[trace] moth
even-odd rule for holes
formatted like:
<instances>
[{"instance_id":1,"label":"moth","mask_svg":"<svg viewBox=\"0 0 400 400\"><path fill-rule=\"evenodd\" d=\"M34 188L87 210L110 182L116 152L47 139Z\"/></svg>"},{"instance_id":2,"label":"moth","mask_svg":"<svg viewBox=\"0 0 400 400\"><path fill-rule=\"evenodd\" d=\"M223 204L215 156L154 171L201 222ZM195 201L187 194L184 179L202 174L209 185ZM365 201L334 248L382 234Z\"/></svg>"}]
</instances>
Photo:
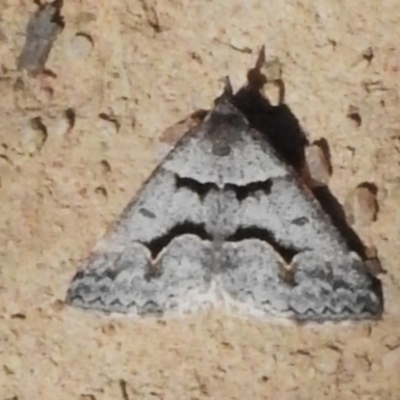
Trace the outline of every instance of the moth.
<instances>
[{"instance_id":1,"label":"moth","mask_svg":"<svg viewBox=\"0 0 400 400\"><path fill-rule=\"evenodd\" d=\"M292 166L288 164L266 136L252 126L244 114L235 104L235 96L228 87L201 122L190 128L158 166L94 250L86 266L76 273L68 290L67 303L80 308L138 315L169 315L196 311L208 304L221 304L255 316L275 315L302 321L356 320L380 317L383 310L381 281L370 273L362 257L350 248L348 243Z\"/></svg>"}]
</instances>

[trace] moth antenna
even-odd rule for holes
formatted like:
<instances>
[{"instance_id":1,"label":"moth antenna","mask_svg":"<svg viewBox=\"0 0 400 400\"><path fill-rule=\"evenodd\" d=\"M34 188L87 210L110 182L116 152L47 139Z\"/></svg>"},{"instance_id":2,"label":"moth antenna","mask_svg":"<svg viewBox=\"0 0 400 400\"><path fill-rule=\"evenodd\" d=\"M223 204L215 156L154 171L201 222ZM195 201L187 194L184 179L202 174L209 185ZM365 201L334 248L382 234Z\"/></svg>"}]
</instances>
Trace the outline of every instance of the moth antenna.
<instances>
[{"instance_id":1,"label":"moth antenna","mask_svg":"<svg viewBox=\"0 0 400 400\"><path fill-rule=\"evenodd\" d=\"M228 101L232 99L234 95L232 86L228 75L225 77L220 79L222 80L224 84L223 91L221 95L215 99L214 103L215 105L220 103L221 102Z\"/></svg>"}]
</instances>

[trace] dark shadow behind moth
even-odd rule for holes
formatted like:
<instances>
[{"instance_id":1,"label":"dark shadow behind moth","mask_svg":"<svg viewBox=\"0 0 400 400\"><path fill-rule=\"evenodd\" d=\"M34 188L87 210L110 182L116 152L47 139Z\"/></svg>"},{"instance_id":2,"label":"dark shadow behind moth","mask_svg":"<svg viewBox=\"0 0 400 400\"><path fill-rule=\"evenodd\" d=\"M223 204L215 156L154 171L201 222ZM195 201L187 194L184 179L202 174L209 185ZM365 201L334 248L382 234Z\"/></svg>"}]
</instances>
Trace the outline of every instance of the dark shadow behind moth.
<instances>
[{"instance_id":1,"label":"dark shadow behind moth","mask_svg":"<svg viewBox=\"0 0 400 400\"><path fill-rule=\"evenodd\" d=\"M384 310L381 282L369 272L361 256L350 248L346 240L308 188L304 185L293 167L284 160L265 135L253 127L236 105L237 99L228 86L202 122L188 131L159 165L92 253L88 264L74 276L68 291L67 303L80 308L140 315L168 315L196 311L208 303L223 304L254 316L275 315L302 321L355 320L379 318Z\"/></svg>"}]
</instances>

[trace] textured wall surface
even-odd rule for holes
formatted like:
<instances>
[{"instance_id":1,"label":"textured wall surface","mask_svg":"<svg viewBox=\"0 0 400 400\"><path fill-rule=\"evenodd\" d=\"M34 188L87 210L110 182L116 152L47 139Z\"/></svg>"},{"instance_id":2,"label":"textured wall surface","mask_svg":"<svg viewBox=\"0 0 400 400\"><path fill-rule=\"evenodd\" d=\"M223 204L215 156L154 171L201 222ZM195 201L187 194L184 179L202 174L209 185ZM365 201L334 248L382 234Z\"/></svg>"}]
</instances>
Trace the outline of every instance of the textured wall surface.
<instances>
[{"instance_id":1,"label":"textured wall surface","mask_svg":"<svg viewBox=\"0 0 400 400\"><path fill-rule=\"evenodd\" d=\"M214 2L178 0L65 1L61 12L66 26L56 38L45 68L49 71L32 78L17 69L17 60L23 46L27 21L37 7L31 1L0 0L0 400L60 399L101 400L166 399L299 399L398 399L400 391L400 269L400 92L400 1L335 1L259 0ZM163 321L135 321L101 316L67 307L63 302L70 280L106 227L129 201L157 163L157 144L164 130L197 109L208 108L221 89L220 77L229 75L236 90L243 84L261 45L265 44L267 59L278 58L282 64L287 103L311 141L323 138L329 143L334 171L328 186L341 204L359 183L367 182L376 185L379 210L376 221L364 221L362 200L355 201L354 227L366 245L375 245L386 273L382 275L385 297L385 313L381 321L300 326L293 323L280 325L228 315L220 311Z\"/></svg>"}]
</instances>

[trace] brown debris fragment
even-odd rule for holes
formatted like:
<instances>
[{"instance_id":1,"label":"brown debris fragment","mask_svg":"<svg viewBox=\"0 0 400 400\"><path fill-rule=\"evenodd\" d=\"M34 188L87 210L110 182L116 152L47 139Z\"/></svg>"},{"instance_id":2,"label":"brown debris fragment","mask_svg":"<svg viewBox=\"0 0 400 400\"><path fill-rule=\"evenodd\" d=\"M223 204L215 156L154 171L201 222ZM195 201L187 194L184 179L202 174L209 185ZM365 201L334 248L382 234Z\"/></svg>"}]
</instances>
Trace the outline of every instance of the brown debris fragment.
<instances>
[{"instance_id":1,"label":"brown debris fragment","mask_svg":"<svg viewBox=\"0 0 400 400\"><path fill-rule=\"evenodd\" d=\"M193 128L202 122L208 112L207 110L197 110L184 119L169 128L165 129L155 144L155 151L157 159L162 159L175 145L178 141L189 129Z\"/></svg>"},{"instance_id":2,"label":"brown debris fragment","mask_svg":"<svg viewBox=\"0 0 400 400\"><path fill-rule=\"evenodd\" d=\"M52 3L41 5L36 13L29 20L26 31L26 40L22 51L18 61L18 70L26 69L30 75L34 76L44 71L44 67L53 44L58 34L64 25L62 17L60 15L60 11L63 1L57 0Z\"/></svg>"},{"instance_id":3,"label":"brown debris fragment","mask_svg":"<svg viewBox=\"0 0 400 400\"><path fill-rule=\"evenodd\" d=\"M386 272L383 268L378 255L378 252L375 246L372 245L365 248L365 256L366 258L364 262L367 267L369 271L372 275L376 276L380 274L386 273Z\"/></svg>"},{"instance_id":4,"label":"brown debris fragment","mask_svg":"<svg viewBox=\"0 0 400 400\"><path fill-rule=\"evenodd\" d=\"M364 183L359 185L352 191L348 195L345 201L344 208L348 223L352 225L355 224L361 226L367 226L376 221L379 207L376 196L378 191L374 185L368 183Z\"/></svg>"},{"instance_id":5,"label":"brown debris fragment","mask_svg":"<svg viewBox=\"0 0 400 400\"><path fill-rule=\"evenodd\" d=\"M304 171L305 177L308 184L312 188L323 186L327 186L329 182L330 177L332 173L332 168L331 164L330 159L329 149L326 141L322 139L322 140L317 141L310 145L305 147L305 151L306 171Z\"/></svg>"},{"instance_id":6,"label":"brown debris fragment","mask_svg":"<svg viewBox=\"0 0 400 400\"><path fill-rule=\"evenodd\" d=\"M164 130L160 138L160 142L165 143L169 145L174 146L178 140L182 137L185 132L199 124L205 117L208 111L202 110L197 110L186 118L180 121L174 125Z\"/></svg>"}]
</instances>

